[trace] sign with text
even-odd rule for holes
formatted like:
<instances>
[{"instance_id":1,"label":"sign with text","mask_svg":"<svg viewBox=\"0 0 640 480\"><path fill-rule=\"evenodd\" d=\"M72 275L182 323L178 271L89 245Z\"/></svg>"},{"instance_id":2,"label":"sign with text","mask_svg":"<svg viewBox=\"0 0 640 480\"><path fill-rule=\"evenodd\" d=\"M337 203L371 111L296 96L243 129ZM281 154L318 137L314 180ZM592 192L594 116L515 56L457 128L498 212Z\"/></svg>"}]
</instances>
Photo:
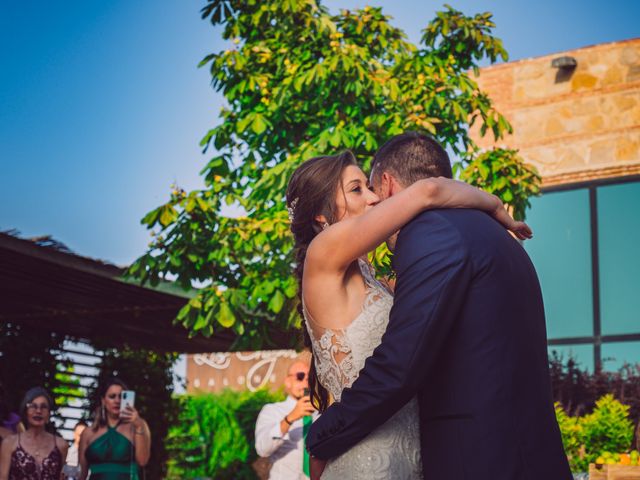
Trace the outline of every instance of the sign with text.
<instances>
[{"instance_id":1,"label":"sign with text","mask_svg":"<svg viewBox=\"0 0 640 480\"><path fill-rule=\"evenodd\" d=\"M191 393L197 391L217 392L227 388L235 390L244 390L255 391L264 387L274 390L281 388L290 366L297 358L307 362L311 359L308 351L298 352L292 350L275 350L271 351L229 352L194 354L187 356L187 391Z\"/></svg>"}]
</instances>

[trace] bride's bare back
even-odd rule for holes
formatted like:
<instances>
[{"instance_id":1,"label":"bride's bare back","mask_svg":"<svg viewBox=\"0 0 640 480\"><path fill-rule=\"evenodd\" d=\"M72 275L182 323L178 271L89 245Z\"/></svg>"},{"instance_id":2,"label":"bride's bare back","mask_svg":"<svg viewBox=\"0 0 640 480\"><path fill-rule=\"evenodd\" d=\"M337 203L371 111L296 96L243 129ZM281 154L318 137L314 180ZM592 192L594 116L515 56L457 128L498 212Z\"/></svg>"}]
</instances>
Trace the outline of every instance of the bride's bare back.
<instances>
[{"instance_id":1,"label":"bride's bare back","mask_svg":"<svg viewBox=\"0 0 640 480\"><path fill-rule=\"evenodd\" d=\"M335 401L339 401L344 388L351 386L358 376L366 360L380 343L382 336L386 330L393 301L392 293L375 278L373 270L367 262L358 258L356 265L358 272L364 283L365 293L358 313L343 328L330 328L316 322L303 306L306 327L312 340L312 345L318 379L329 392ZM329 480L391 478L422 479L418 412L417 401L413 399L384 424L346 453L329 462L321 478Z\"/></svg>"}]
</instances>

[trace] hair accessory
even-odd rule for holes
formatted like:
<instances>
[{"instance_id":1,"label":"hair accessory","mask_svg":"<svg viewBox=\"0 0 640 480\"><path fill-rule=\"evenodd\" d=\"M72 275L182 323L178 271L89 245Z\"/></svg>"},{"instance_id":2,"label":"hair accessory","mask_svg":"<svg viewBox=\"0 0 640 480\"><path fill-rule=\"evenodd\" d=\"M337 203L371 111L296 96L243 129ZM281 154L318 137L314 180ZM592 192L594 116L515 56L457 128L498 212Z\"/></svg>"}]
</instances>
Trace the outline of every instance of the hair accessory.
<instances>
[{"instance_id":1,"label":"hair accessory","mask_svg":"<svg viewBox=\"0 0 640 480\"><path fill-rule=\"evenodd\" d=\"M295 216L295 209L298 203L299 199L299 197L295 197L291 202L287 209L290 222L293 223Z\"/></svg>"}]
</instances>

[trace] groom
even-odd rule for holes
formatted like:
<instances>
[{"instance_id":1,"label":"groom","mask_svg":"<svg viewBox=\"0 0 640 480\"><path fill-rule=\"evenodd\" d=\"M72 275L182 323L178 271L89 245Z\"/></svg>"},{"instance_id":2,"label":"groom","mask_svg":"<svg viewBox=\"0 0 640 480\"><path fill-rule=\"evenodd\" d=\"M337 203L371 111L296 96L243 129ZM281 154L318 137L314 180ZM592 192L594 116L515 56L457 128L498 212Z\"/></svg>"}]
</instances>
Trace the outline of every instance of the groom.
<instances>
[{"instance_id":1,"label":"groom","mask_svg":"<svg viewBox=\"0 0 640 480\"><path fill-rule=\"evenodd\" d=\"M386 421L417 394L420 407L421 451L425 478L436 480L572 480L554 413L548 369L544 311L540 288L534 267L521 245L489 215L476 210L442 209L423 212L403 227L397 238L393 263L397 278L394 302L387 331L352 387L343 391L341 401L332 405L313 425L307 438L307 447L312 457L312 478L318 478L327 460L341 455ZM407 133L391 138L374 156L370 181L381 199L386 199L421 178L439 176L452 177L449 159L443 148L429 137L415 133Z\"/></svg>"}]
</instances>

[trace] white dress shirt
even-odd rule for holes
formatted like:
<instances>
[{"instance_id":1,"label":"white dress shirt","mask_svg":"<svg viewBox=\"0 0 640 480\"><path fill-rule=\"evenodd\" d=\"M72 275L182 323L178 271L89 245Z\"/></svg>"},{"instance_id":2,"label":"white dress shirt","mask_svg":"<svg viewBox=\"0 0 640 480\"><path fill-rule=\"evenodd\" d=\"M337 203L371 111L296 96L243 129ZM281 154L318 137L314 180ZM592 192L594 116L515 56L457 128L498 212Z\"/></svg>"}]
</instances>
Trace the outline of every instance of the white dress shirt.
<instances>
[{"instance_id":1,"label":"white dress shirt","mask_svg":"<svg viewBox=\"0 0 640 480\"><path fill-rule=\"evenodd\" d=\"M255 437L255 445L258 455L262 457L269 457L273 465L269 475L269 480L298 480L309 479L303 473L303 420L299 419L293 422L286 434L282 434L280 426L281 421L293 410L298 401L289 395L286 400L277 403L267 404L261 409L256 422Z\"/></svg>"}]
</instances>

